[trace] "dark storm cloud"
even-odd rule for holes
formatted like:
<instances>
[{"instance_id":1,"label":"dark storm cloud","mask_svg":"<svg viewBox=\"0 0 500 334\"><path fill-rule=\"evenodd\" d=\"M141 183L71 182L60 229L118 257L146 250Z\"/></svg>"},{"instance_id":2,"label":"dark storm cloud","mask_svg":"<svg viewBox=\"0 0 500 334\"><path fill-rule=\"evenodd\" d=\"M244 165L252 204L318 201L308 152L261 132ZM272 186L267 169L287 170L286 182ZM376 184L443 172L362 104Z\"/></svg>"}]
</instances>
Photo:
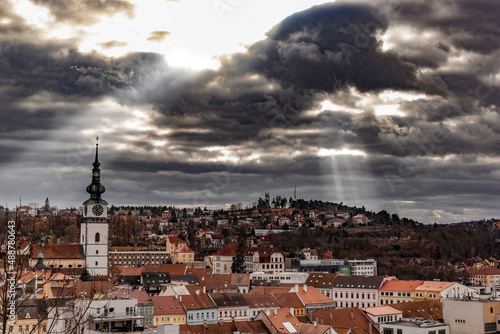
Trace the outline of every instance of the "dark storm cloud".
<instances>
[{"instance_id":1,"label":"dark storm cloud","mask_svg":"<svg viewBox=\"0 0 500 334\"><path fill-rule=\"evenodd\" d=\"M48 8L57 21L66 22L73 24L85 25L89 25L98 21L98 16L105 15L109 15L110 16L119 13L125 13L128 17L132 17L134 13L134 6L129 2L125 0L29 0L35 4Z\"/></svg>"}]
</instances>

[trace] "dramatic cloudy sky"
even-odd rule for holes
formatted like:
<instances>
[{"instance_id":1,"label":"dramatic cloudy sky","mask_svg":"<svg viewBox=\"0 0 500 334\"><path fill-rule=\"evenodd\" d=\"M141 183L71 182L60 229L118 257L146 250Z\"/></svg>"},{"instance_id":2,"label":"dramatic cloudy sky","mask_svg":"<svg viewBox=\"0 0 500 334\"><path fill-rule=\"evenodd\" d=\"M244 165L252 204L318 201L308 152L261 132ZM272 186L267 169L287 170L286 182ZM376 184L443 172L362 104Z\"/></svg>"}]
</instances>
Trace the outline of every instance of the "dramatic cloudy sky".
<instances>
[{"instance_id":1,"label":"dramatic cloudy sky","mask_svg":"<svg viewBox=\"0 0 500 334\"><path fill-rule=\"evenodd\" d=\"M57 207L78 206L88 197L84 190L89 181L96 135L100 138L102 181L108 191L102 196L112 204L154 204L223 207L228 203L250 204L268 192L289 198L296 184L298 198L327 200L365 207L377 211L383 209L427 223L499 217L500 176L500 61L500 2L492 0L393 1L243 0L9 0L0 2L0 203L11 208L20 201L42 203L46 197Z\"/></svg>"}]
</instances>

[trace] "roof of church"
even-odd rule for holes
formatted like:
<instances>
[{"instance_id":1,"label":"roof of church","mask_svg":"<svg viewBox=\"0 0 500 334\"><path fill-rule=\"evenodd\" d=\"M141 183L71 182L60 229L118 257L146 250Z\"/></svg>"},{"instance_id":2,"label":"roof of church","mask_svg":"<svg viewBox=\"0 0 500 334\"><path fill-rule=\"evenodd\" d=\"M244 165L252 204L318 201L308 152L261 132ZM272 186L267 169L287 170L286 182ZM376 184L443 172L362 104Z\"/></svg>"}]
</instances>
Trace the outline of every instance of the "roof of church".
<instances>
[{"instance_id":1,"label":"roof of church","mask_svg":"<svg viewBox=\"0 0 500 334\"><path fill-rule=\"evenodd\" d=\"M85 259L85 253L84 255L83 245L64 245L60 244L54 245L46 245L42 248L41 245L35 244L33 247L32 256L31 254L32 259L36 259L41 252L44 259Z\"/></svg>"}]
</instances>

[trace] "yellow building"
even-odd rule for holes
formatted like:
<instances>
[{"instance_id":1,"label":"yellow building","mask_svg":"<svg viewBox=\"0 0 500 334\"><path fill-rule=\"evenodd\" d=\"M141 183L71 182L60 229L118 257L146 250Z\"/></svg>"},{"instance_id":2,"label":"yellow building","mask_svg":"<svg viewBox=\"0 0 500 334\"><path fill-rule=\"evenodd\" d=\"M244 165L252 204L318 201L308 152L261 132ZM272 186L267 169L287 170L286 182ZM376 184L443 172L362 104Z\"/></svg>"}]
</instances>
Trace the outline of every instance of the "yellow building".
<instances>
[{"instance_id":1,"label":"yellow building","mask_svg":"<svg viewBox=\"0 0 500 334\"><path fill-rule=\"evenodd\" d=\"M500 269L494 268L480 268L474 275L474 284L478 286L493 286L497 287L500 286Z\"/></svg>"},{"instance_id":2,"label":"yellow building","mask_svg":"<svg viewBox=\"0 0 500 334\"><path fill-rule=\"evenodd\" d=\"M173 254L174 251L182 247L183 246L187 246L187 245L186 241L174 236L168 236L166 242L166 251L170 253L171 254Z\"/></svg>"},{"instance_id":3,"label":"yellow building","mask_svg":"<svg viewBox=\"0 0 500 334\"><path fill-rule=\"evenodd\" d=\"M34 305L27 306L21 307L17 310L17 315L15 325L11 327L12 331L8 333L17 334L24 334L28 333L39 334L47 334L47 321L46 319L39 323L38 315L38 306Z\"/></svg>"},{"instance_id":4,"label":"yellow building","mask_svg":"<svg viewBox=\"0 0 500 334\"><path fill-rule=\"evenodd\" d=\"M412 302L414 297L414 290L424 282L420 281L407 281L391 280L384 283L379 290L379 301L380 305L396 304L402 302Z\"/></svg>"},{"instance_id":5,"label":"yellow building","mask_svg":"<svg viewBox=\"0 0 500 334\"><path fill-rule=\"evenodd\" d=\"M175 263L182 263L193 262L194 260L194 252L190 248L185 245L183 245L183 246L176 250L172 253L172 262Z\"/></svg>"},{"instance_id":6,"label":"yellow building","mask_svg":"<svg viewBox=\"0 0 500 334\"><path fill-rule=\"evenodd\" d=\"M469 288L461 284L453 282L429 281L425 281L413 291L413 301L419 301L434 300L439 301L443 299L452 298L474 297L478 292L473 289Z\"/></svg>"},{"instance_id":7,"label":"yellow building","mask_svg":"<svg viewBox=\"0 0 500 334\"><path fill-rule=\"evenodd\" d=\"M176 296L154 296L150 298L154 304L154 326L158 326L160 324L186 324L186 312L179 298L182 298L182 296L174 297Z\"/></svg>"}]
</instances>

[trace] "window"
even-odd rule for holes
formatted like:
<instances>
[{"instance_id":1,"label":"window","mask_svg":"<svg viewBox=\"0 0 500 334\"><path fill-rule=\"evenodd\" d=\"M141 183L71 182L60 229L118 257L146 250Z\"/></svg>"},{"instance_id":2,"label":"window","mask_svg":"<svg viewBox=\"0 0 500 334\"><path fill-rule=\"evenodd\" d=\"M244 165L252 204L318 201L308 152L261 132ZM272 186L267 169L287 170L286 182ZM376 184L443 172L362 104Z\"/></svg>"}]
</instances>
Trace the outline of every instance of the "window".
<instances>
[{"instance_id":1,"label":"window","mask_svg":"<svg viewBox=\"0 0 500 334\"><path fill-rule=\"evenodd\" d=\"M391 328L384 328L383 333L384 334L393 334L394 332L395 331Z\"/></svg>"},{"instance_id":2,"label":"window","mask_svg":"<svg viewBox=\"0 0 500 334\"><path fill-rule=\"evenodd\" d=\"M430 330L432 331L428 331L428 334L436 334L436 331L434 330Z\"/></svg>"},{"instance_id":3,"label":"window","mask_svg":"<svg viewBox=\"0 0 500 334\"><path fill-rule=\"evenodd\" d=\"M494 322L492 323L485 323L485 332L490 332L495 331L496 333L496 323Z\"/></svg>"},{"instance_id":4,"label":"window","mask_svg":"<svg viewBox=\"0 0 500 334\"><path fill-rule=\"evenodd\" d=\"M444 329L442 329L438 331L438 334L446 334L446 330Z\"/></svg>"},{"instance_id":5,"label":"window","mask_svg":"<svg viewBox=\"0 0 500 334\"><path fill-rule=\"evenodd\" d=\"M99 250L96 250L96 254L99 254Z\"/></svg>"},{"instance_id":6,"label":"window","mask_svg":"<svg viewBox=\"0 0 500 334\"><path fill-rule=\"evenodd\" d=\"M397 334L403 334L403 330L401 329L397 329Z\"/></svg>"},{"instance_id":7,"label":"window","mask_svg":"<svg viewBox=\"0 0 500 334\"><path fill-rule=\"evenodd\" d=\"M95 242L100 242L100 235L101 234L97 233L95 235Z\"/></svg>"}]
</instances>

